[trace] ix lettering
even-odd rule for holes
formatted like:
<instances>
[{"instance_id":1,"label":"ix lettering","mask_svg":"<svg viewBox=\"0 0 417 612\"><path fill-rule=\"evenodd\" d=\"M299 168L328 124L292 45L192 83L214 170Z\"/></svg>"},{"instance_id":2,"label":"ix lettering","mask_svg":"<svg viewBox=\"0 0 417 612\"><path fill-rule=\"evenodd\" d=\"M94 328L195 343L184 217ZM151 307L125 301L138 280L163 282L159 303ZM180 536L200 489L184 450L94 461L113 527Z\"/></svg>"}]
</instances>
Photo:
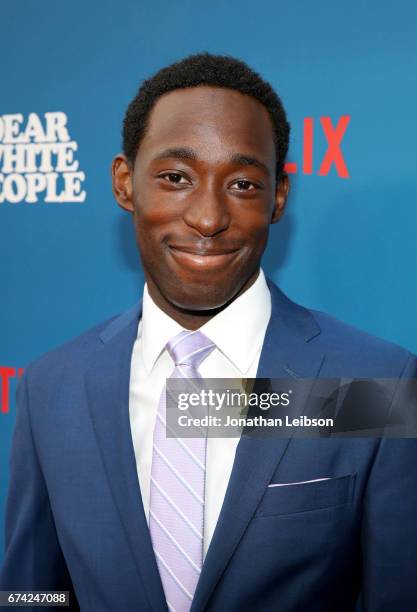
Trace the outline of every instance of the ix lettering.
<instances>
[{"instance_id":1,"label":"ix lettering","mask_svg":"<svg viewBox=\"0 0 417 612\"><path fill-rule=\"evenodd\" d=\"M335 128L330 117L320 117L320 121L327 143L327 150L321 162L320 168L317 173L320 176L327 176L333 164L339 177L346 178L350 177L343 155L341 148L341 143L350 120L350 115L343 115L339 120ZM302 174L313 174L313 153L314 131L314 119L309 117L304 119L303 132L303 141ZM298 163L289 162L285 164L285 171L289 174L295 174L298 170Z\"/></svg>"}]
</instances>

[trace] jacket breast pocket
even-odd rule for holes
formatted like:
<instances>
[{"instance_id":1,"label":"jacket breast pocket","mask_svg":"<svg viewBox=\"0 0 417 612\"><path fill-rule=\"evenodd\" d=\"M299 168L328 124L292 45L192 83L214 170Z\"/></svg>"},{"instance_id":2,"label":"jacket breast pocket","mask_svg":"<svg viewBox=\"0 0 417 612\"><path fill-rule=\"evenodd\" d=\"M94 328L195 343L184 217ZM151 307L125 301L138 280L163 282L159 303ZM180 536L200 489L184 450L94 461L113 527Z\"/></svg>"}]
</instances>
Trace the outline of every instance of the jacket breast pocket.
<instances>
[{"instance_id":1,"label":"jacket breast pocket","mask_svg":"<svg viewBox=\"0 0 417 612\"><path fill-rule=\"evenodd\" d=\"M267 516L293 514L334 507L345 505L351 501L353 497L355 478L356 474L350 474L344 476L308 482L293 483L289 484L279 483L279 486L269 486L257 510L257 516Z\"/></svg>"}]
</instances>

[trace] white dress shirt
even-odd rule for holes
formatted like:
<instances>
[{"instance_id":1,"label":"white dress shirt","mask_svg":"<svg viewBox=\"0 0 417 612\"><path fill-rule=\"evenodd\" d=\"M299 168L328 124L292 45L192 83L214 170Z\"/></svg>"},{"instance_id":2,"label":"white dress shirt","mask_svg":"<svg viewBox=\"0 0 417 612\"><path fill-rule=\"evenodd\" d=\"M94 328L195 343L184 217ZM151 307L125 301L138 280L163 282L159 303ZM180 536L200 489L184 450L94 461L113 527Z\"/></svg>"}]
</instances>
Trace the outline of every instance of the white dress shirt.
<instances>
[{"instance_id":1,"label":"white dress shirt","mask_svg":"<svg viewBox=\"0 0 417 612\"><path fill-rule=\"evenodd\" d=\"M162 311L151 298L146 283L143 292L142 316L139 322L137 337L134 344L131 361L129 408L131 430L139 481L145 514L149 525L150 481L153 445L153 433L159 401L164 385L174 368L174 362L165 348L167 342L184 328ZM217 345L199 367L202 378L255 378L265 334L271 313L271 297L262 268L254 284L224 309L198 329ZM204 526L204 557L209 546L223 502L234 460L238 438L211 438L207 440Z\"/></svg>"}]
</instances>

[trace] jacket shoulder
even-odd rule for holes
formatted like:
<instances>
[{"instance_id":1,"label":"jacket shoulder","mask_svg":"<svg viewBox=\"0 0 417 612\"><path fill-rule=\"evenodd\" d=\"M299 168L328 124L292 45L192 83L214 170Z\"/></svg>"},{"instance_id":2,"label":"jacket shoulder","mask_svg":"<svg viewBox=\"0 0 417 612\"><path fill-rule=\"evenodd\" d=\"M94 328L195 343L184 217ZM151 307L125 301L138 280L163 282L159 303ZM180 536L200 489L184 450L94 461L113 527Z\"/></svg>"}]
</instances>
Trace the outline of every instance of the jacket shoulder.
<instances>
[{"instance_id":1,"label":"jacket shoulder","mask_svg":"<svg viewBox=\"0 0 417 612\"><path fill-rule=\"evenodd\" d=\"M63 375L82 371L91 364L95 353L102 344L101 336L124 316L126 313L118 313L88 329L74 338L44 353L31 362L25 369L26 376L30 375L31 379L43 380L59 378Z\"/></svg>"},{"instance_id":2,"label":"jacket shoulder","mask_svg":"<svg viewBox=\"0 0 417 612\"><path fill-rule=\"evenodd\" d=\"M316 310L309 310L310 314L315 320L320 328L321 332L316 339L326 350L332 356L333 360L345 364L349 363L353 364L372 367L373 375L381 377L399 375L411 359L416 358L410 351L392 342L385 340L342 321L326 313Z\"/></svg>"}]
</instances>

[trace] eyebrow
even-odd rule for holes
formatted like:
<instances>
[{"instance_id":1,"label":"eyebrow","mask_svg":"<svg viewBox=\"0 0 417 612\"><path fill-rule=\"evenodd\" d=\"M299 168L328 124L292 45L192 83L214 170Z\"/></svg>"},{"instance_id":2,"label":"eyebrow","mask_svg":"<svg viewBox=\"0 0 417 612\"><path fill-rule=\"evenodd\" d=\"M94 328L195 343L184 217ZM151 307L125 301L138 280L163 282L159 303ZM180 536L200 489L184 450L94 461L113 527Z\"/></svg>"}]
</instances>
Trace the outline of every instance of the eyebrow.
<instances>
[{"instance_id":1,"label":"eyebrow","mask_svg":"<svg viewBox=\"0 0 417 612\"><path fill-rule=\"evenodd\" d=\"M158 160L168 158L172 158L190 160L198 161L198 155L194 150L188 147L177 147L166 149L157 154L152 160ZM228 158L228 162L243 166L255 166L262 170L269 176L270 172L266 164L256 157L252 155L237 153L233 153Z\"/></svg>"}]
</instances>

